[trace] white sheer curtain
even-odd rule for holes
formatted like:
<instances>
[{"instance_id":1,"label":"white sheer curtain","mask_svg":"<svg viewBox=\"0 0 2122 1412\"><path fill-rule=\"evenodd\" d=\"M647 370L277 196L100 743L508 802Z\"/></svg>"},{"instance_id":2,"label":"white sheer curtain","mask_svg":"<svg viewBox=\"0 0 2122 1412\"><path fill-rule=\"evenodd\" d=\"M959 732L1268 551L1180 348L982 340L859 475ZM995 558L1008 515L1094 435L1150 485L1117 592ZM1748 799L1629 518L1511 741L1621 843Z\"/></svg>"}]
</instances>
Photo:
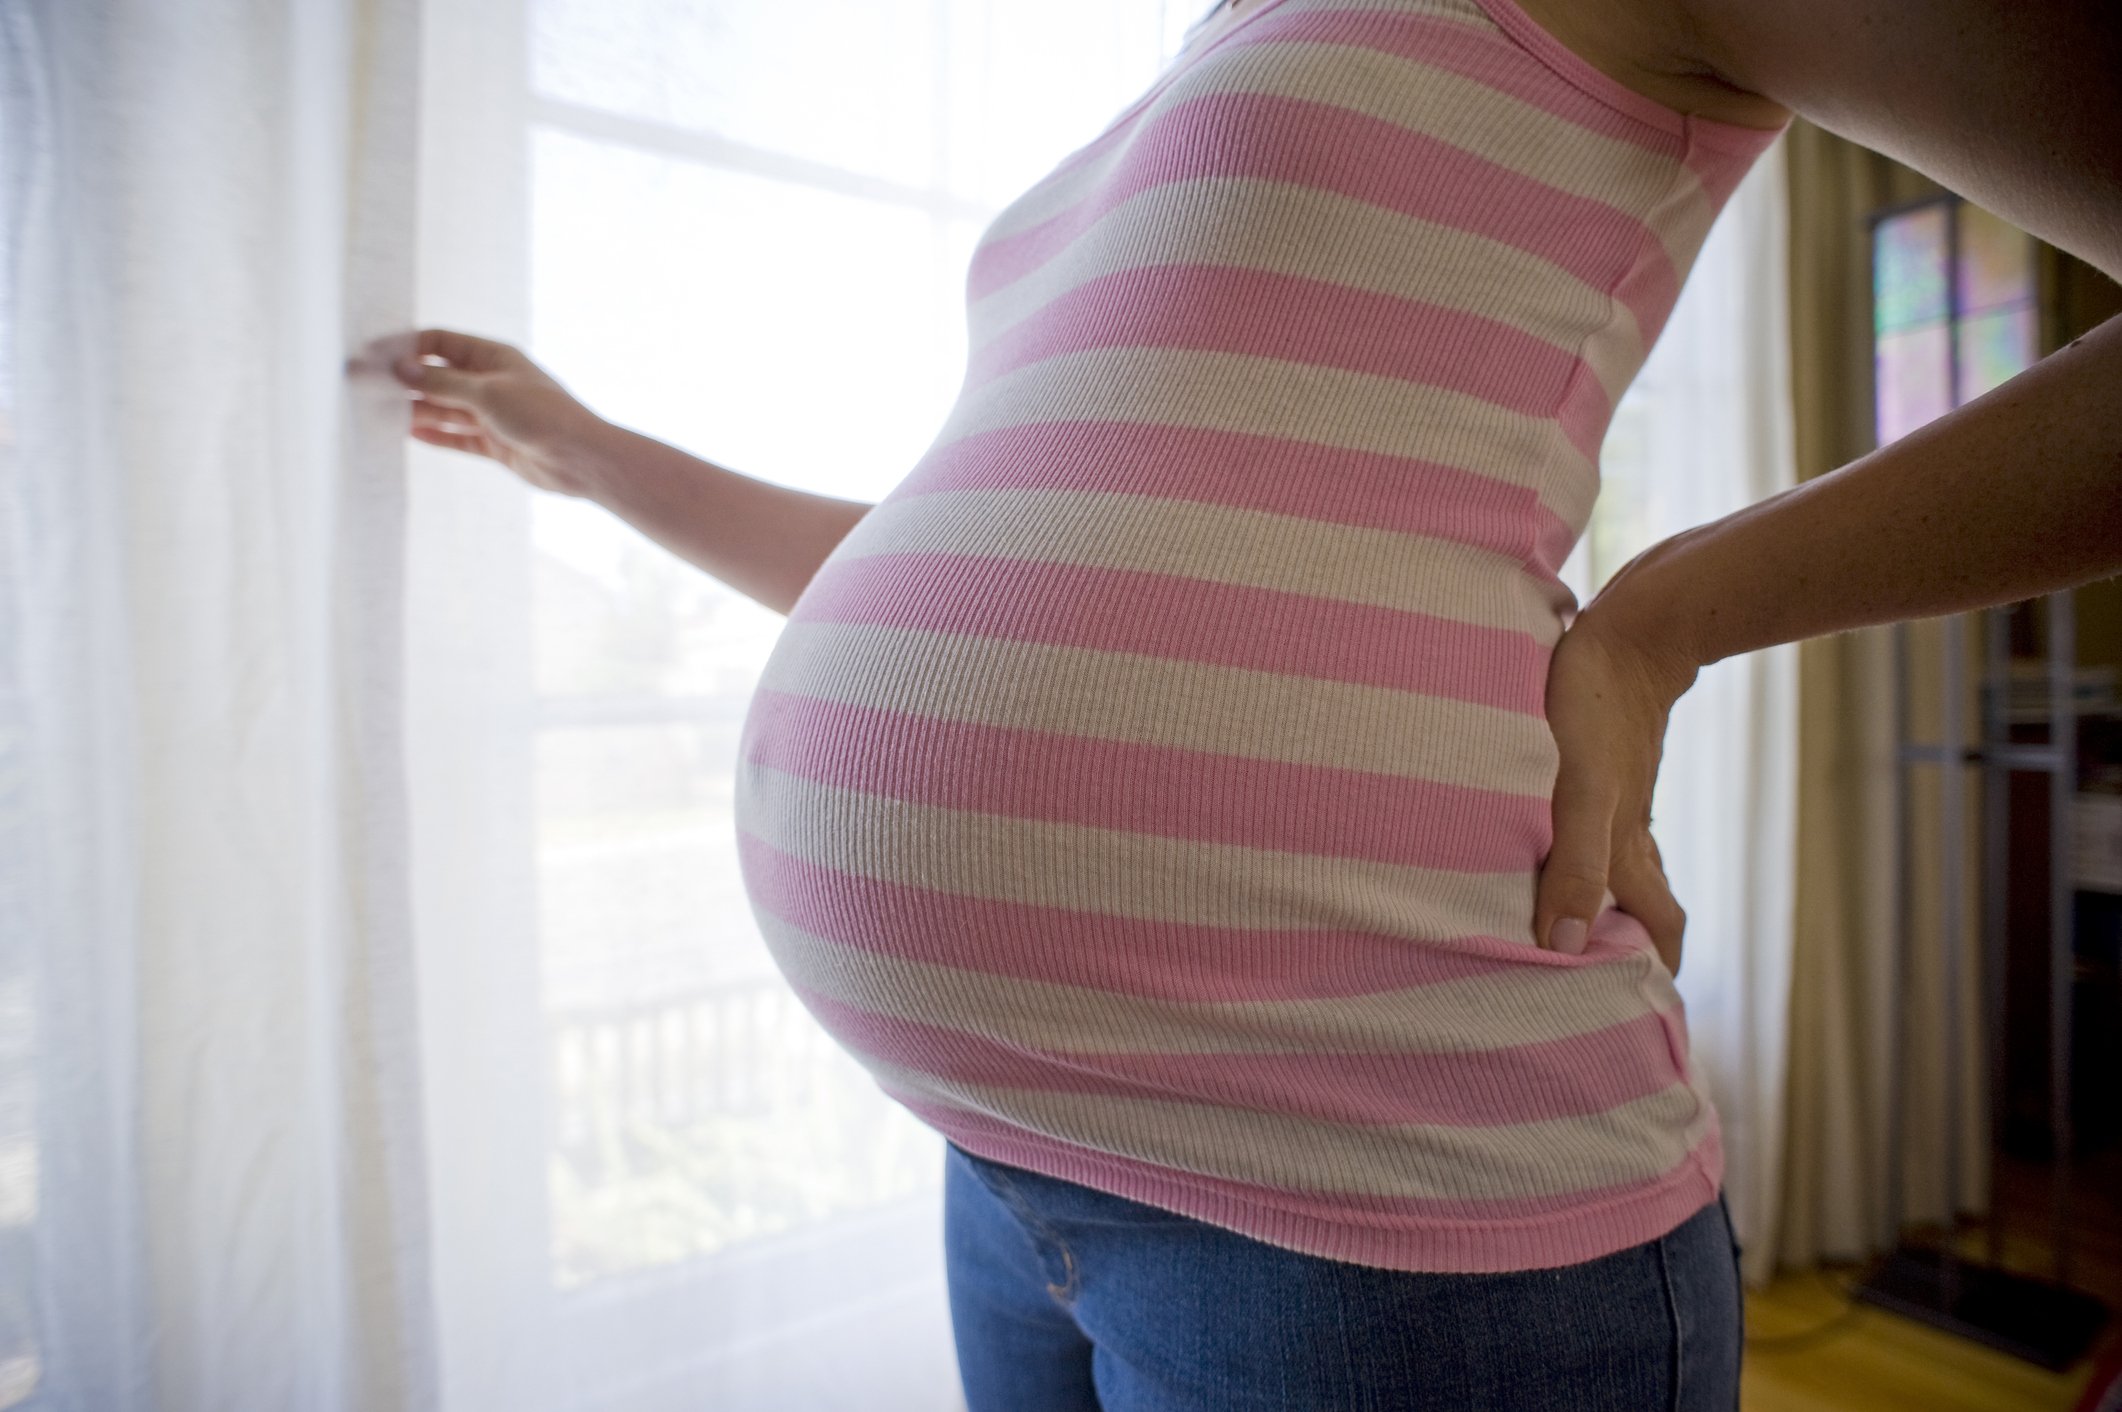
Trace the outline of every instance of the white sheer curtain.
<instances>
[{"instance_id":1,"label":"white sheer curtain","mask_svg":"<svg viewBox=\"0 0 2122 1412\"><path fill-rule=\"evenodd\" d=\"M373 336L405 329L412 312L416 13L411 0L20 0L0 7L6 433L0 477L0 1405L102 1412L398 1408L429 1404L434 1374L399 704L403 519L402 408L379 375L348 376L344 360Z\"/></svg>"},{"instance_id":2,"label":"white sheer curtain","mask_svg":"<svg viewBox=\"0 0 2122 1412\"><path fill-rule=\"evenodd\" d=\"M1797 648L1788 644L1712 664L1673 710L1653 804L1653 834L1688 923L1678 986L1687 1014L1694 1056L1717 1102L1726 1146L1726 1185L1749 1284L1760 1286L1772 1277L1782 1151L1795 858ZM1761 156L1731 197L1702 250L1657 346L1617 410L1602 455L1602 488L1591 525L1563 572L1581 601L1628 559L1656 541L1774 494L1795 483L1790 397L1785 149L1781 138Z\"/></svg>"},{"instance_id":3,"label":"white sheer curtain","mask_svg":"<svg viewBox=\"0 0 2122 1412\"><path fill-rule=\"evenodd\" d=\"M963 265L985 218L1145 87L1207 0L833 0L11 0L0 4L0 1338L0 1409L954 1408L938 1231L940 1146L819 1034L767 965L735 872L727 793L737 719L779 622L588 505L530 494L493 466L404 444L394 393L344 359L420 322L520 341L601 412L746 472L841 496L881 497L934 434L961 369ZM1713 669L1676 715L1657 809L1661 841L1692 924L1681 989L1732 1139L1734 1203L1758 1230L1779 1103L1788 710L1775 653ZM1782 485L1780 196L1771 153L1728 210L1616 435L1579 596L1643 543Z\"/></svg>"}]
</instances>

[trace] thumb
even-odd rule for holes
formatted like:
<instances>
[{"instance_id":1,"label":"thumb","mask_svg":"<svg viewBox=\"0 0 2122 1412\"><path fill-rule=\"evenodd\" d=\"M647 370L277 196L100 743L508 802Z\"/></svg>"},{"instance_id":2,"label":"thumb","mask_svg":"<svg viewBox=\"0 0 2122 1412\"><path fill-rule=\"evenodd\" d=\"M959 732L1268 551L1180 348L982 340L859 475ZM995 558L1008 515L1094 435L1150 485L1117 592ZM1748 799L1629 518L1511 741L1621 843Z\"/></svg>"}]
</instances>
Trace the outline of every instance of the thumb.
<instances>
[{"instance_id":1,"label":"thumb","mask_svg":"<svg viewBox=\"0 0 2122 1412\"><path fill-rule=\"evenodd\" d=\"M1614 799L1588 782L1568 777L1559 782L1554 799L1554 843L1539 876L1533 934L1544 948L1577 955L1585 949L1590 924L1604 906L1611 856L1611 828L1616 806Z\"/></svg>"},{"instance_id":2,"label":"thumb","mask_svg":"<svg viewBox=\"0 0 2122 1412\"><path fill-rule=\"evenodd\" d=\"M394 364L394 373L403 384L419 391L430 400L449 406L471 408L477 405L479 384L477 375L444 365L427 364L416 357L407 357Z\"/></svg>"}]
</instances>

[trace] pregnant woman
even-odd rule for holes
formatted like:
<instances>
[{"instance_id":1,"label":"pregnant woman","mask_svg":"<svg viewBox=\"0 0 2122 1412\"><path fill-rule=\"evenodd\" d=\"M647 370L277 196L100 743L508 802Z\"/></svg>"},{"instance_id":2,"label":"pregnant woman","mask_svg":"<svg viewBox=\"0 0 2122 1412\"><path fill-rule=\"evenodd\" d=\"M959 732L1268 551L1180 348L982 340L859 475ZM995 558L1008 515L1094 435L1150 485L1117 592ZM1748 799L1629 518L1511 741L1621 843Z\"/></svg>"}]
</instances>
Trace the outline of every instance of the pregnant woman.
<instances>
[{"instance_id":1,"label":"pregnant woman","mask_svg":"<svg viewBox=\"0 0 2122 1412\"><path fill-rule=\"evenodd\" d=\"M761 929L802 1001L893 1098L945 1135L948 1289L965 1391L974 1412L1276 1408L1734 1408L1743 1317L1716 1115L1691 1061L1676 976L1683 925L1647 825L1667 713L1704 664L1777 642L2021 599L2122 572L2122 323L2110 323L1975 403L1840 471L1651 548L1580 609L1557 573L1590 517L1610 413L1651 349L1722 203L1795 112L1903 160L2064 249L2122 276L2122 24L2101 0L1236 0L1208 11L1151 89L993 219L967 271L970 356L959 398L929 451L875 507L748 479L597 419L511 346L434 330L402 369L419 439L496 458L537 487L590 498L789 621L759 682L736 762L740 861Z\"/></svg>"}]
</instances>

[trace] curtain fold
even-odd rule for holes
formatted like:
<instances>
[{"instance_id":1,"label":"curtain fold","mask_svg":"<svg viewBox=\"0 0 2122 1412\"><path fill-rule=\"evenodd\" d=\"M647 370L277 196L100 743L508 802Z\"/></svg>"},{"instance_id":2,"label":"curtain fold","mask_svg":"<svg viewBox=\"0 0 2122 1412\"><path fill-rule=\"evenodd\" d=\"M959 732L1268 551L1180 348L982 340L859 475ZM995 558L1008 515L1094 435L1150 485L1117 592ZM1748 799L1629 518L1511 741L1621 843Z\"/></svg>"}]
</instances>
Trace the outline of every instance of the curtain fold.
<instances>
[{"instance_id":1,"label":"curtain fold","mask_svg":"<svg viewBox=\"0 0 2122 1412\"><path fill-rule=\"evenodd\" d=\"M403 697L414 847L411 866L418 959L442 1406L532 1412L560 1404L565 1359L549 1320L551 1235L546 1215L547 1108L537 1088L545 1060L537 937L536 824L529 498L521 484L494 467L417 444L410 447ZM424 0L422 18L415 320L527 343L528 123L524 85L528 20L524 0Z\"/></svg>"},{"instance_id":2,"label":"curtain fold","mask_svg":"<svg viewBox=\"0 0 2122 1412\"><path fill-rule=\"evenodd\" d=\"M0 1217L28 1299L8 1310L8 1375L58 1407L92 1409L408 1408L432 1405L434 1380L399 704L404 417L396 392L348 359L410 321L417 14L413 0L105 0L0 10L6 106L10 452L4 498L6 852L0 855L0 989L27 1039L0 1062Z\"/></svg>"},{"instance_id":3,"label":"curtain fold","mask_svg":"<svg viewBox=\"0 0 2122 1412\"><path fill-rule=\"evenodd\" d=\"M1808 641L1800 646L1800 722L1794 978L1789 1018L1790 1090L1776 1258L1789 1268L1862 1258L1895 1242L1887 1221L1888 1134L1901 1123L1903 1221L1938 1221L1945 1216L1947 1074L1958 1065L1961 1205L1968 1211L1988 1206L1987 1096L1979 990L1979 830L1968 828L1961 877L1961 1049L1946 1052L1939 897L1942 876L1935 769L1911 772L1908 835L1900 839L1894 812L1893 627L1879 626ZM1869 213L1945 190L1920 173L1799 119L1787 134L1791 217L1790 274L1794 408L1799 477L1824 475L1873 449ZM1908 624L1911 738L1936 741L1939 733L1938 654L1951 618ZM1892 1042L1897 1010L1903 1026L1903 1087L1894 1106ZM1894 937L1905 921L1909 944L1906 984L1894 974ZM1959 620L1970 663L1982 658L1977 619ZM1980 778L1967 773L1967 819L1982 818ZM1972 733L1978 706L1971 685L1960 714ZM1895 883L1905 849L1909 890L1905 911Z\"/></svg>"}]
</instances>

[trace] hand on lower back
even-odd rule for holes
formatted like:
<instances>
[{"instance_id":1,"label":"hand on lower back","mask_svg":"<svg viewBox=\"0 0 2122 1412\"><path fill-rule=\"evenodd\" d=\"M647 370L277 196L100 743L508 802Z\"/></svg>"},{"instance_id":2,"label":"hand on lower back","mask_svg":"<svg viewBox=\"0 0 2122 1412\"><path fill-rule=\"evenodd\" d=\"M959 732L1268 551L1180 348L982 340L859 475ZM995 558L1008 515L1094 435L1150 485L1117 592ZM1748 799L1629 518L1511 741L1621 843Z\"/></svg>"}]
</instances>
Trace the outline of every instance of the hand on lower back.
<instances>
[{"instance_id":1,"label":"hand on lower back","mask_svg":"<svg viewBox=\"0 0 2122 1412\"><path fill-rule=\"evenodd\" d=\"M581 453L602 422L554 379L513 345L448 330L426 329L418 334L415 354L394 366L394 375L413 395L411 435L430 444L485 456L502 464L536 488L574 495L586 494Z\"/></svg>"},{"instance_id":2,"label":"hand on lower back","mask_svg":"<svg viewBox=\"0 0 2122 1412\"><path fill-rule=\"evenodd\" d=\"M1595 920L1610 889L1616 907L1644 925L1669 971L1677 976L1686 914L1670 891L1650 826L1650 805L1671 705L1686 688L1607 625L1593 607L1585 609L1558 643L1550 661L1544 708L1561 757L1553 803L1554 843L1541 868L1534 935L1544 948L1581 953L1583 942L1556 944L1552 929L1561 919Z\"/></svg>"}]
</instances>

